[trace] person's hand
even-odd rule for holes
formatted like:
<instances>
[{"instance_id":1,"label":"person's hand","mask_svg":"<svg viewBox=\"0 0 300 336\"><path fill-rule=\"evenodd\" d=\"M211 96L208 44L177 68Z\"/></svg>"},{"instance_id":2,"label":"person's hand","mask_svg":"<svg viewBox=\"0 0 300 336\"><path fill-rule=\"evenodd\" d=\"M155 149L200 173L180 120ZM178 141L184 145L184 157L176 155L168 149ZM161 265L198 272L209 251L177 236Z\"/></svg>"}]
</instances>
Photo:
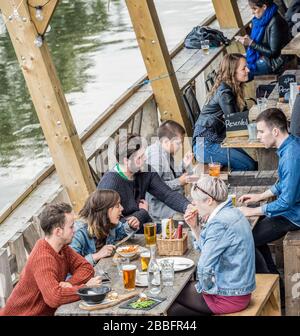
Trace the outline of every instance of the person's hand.
<instances>
[{"instance_id":1,"label":"person's hand","mask_svg":"<svg viewBox=\"0 0 300 336\"><path fill-rule=\"evenodd\" d=\"M138 227L140 226L140 222L135 216L131 216L127 218L127 221L130 227Z\"/></svg>"},{"instance_id":2,"label":"person's hand","mask_svg":"<svg viewBox=\"0 0 300 336\"><path fill-rule=\"evenodd\" d=\"M101 276L97 276L92 278L85 284L87 287L99 287L101 285L102 281Z\"/></svg>"},{"instance_id":3,"label":"person's hand","mask_svg":"<svg viewBox=\"0 0 300 336\"><path fill-rule=\"evenodd\" d=\"M147 202L143 199L141 201L140 199L139 205L139 209L143 209L147 211L148 211L148 209L149 207Z\"/></svg>"},{"instance_id":4,"label":"person's hand","mask_svg":"<svg viewBox=\"0 0 300 336\"><path fill-rule=\"evenodd\" d=\"M67 282L63 282L63 281L59 283L59 286L62 288L69 288L73 287L71 283Z\"/></svg>"},{"instance_id":5,"label":"person's hand","mask_svg":"<svg viewBox=\"0 0 300 336\"><path fill-rule=\"evenodd\" d=\"M113 245L104 245L99 251L94 254L93 253L93 258L95 262L99 261L101 259L106 257L110 257L112 254L115 248L115 246Z\"/></svg>"},{"instance_id":6,"label":"person's hand","mask_svg":"<svg viewBox=\"0 0 300 336\"><path fill-rule=\"evenodd\" d=\"M138 230L140 226L139 221L135 221L128 223L129 227L136 231L137 230Z\"/></svg>"},{"instance_id":7,"label":"person's hand","mask_svg":"<svg viewBox=\"0 0 300 336\"><path fill-rule=\"evenodd\" d=\"M244 38L243 44L246 48L247 47L254 41L247 35L245 35Z\"/></svg>"},{"instance_id":8,"label":"person's hand","mask_svg":"<svg viewBox=\"0 0 300 336\"><path fill-rule=\"evenodd\" d=\"M239 210L243 213L245 217L249 217L253 216L252 212L253 210L252 208L244 207L238 207Z\"/></svg>"},{"instance_id":9,"label":"person's hand","mask_svg":"<svg viewBox=\"0 0 300 336\"><path fill-rule=\"evenodd\" d=\"M187 167L191 164L194 157L194 154L190 151L186 153L183 159L184 166Z\"/></svg>"},{"instance_id":10,"label":"person's hand","mask_svg":"<svg viewBox=\"0 0 300 336\"><path fill-rule=\"evenodd\" d=\"M243 45L244 38L241 36L238 35L234 37L236 41L242 43Z\"/></svg>"},{"instance_id":11,"label":"person's hand","mask_svg":"<svg viewBox=\"0 0 300 336\"><path fill-rule=\"evenodd\" d=\"M194 205L190 204L189 204L184 215L184 218L187 224L192 228L196 228L198 223L198 210Z\"/></svg>"},{"instance_id":12,"label":"person's hand","mask_svg":"<svg viewBox=\"0 0 300 336\"><path fill-rule=\"evenodd\" d=\"M252 203L256 203L260 201L261 200L260 195L261 194L247 194L242 196L238 199L238 203L243 204L241 203L245 203L247 205Z\"/></svg>"},{"instance_id":13,"label":"person's hand","mask_svg":"<svg viewBox=\"0 0 300 336\"><path fill-rule=\"evenodd\" d=\"M188 173L185 173L183 174L178 178L180 185L186 185L184 184L188 183L188 178L187 180L188 176Z\"/></svg>"}]
</instances>

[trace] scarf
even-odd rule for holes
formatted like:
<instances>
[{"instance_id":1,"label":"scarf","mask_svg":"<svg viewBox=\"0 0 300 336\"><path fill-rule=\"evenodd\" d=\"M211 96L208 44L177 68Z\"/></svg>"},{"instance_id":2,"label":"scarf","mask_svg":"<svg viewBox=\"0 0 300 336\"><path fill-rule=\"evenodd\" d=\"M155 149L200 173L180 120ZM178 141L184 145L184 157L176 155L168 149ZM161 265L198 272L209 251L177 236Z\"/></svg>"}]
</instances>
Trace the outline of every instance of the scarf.
<instances>
[{"instance_id":1,"label":"scarf","mask_svg":"<svg viewBox=\"0 0 300 336\"><path fill-rule=\"evenodd\" d=\"M255 17L253 18L252 23L251 39L257 44L261 43L262 39L263 39L266 28L269 23L278 10L278 5L274 4L267 8L262 17L258 19ZM251 72L255 71L256 69L256 63L257 61L260 57L260 53L252 48L250 45L247 50L247 55L246 55L248 66Z\"/></svg>"}]
</instances>

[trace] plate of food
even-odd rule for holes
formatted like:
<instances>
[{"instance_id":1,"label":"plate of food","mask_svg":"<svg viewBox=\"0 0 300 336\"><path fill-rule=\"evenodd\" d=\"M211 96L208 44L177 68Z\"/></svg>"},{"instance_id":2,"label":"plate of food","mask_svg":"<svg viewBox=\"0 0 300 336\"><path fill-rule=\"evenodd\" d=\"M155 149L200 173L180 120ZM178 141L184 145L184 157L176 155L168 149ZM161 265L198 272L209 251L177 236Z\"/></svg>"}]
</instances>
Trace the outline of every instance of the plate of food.
<instances>
[{"instance_id":1,"label":"plate of food","mask_svg":"<svg viewBox=\"0 0 300 336\"><path fill-rule=\"evenodd\" d=\"M185 270L191 268L193 265L194 267L194 261L190 259L181 257L168 257L166 258L162 258L157 260L158 263L160 264L162 261L167 260L174 260L174 271L176 272Z\"/></svg>"},{"instance_id":2,"label":"plate of food","mask_svg":"<svg viewBox=\"0 0 300 336\"><path fill-rule=\"evenodd\" d=\"M116 249L116 253L123 257L128 258L135 256L139 251L139 245L123 245L125 246L121 246Z\"/></svg>"},{"instance_id":3,"label":"plate of food","mask_svg":"<svg viewBox=\"0 0 300 336\"><path fill-rule=\"evenodd\" d=\"M150 297L142 293L141 294L134 297L125 303L119 306L119 308L125 309L144 310L149 310L153 308L165 300L166 300L166 298Z\"/></svg>"}]
</instances>

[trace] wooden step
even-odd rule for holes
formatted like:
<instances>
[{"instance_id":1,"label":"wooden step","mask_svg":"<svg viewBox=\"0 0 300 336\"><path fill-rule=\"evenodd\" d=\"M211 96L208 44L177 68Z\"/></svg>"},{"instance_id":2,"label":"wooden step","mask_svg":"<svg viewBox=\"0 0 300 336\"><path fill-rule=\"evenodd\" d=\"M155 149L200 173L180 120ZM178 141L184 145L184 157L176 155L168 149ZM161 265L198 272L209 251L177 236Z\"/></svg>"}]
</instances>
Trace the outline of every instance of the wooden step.
<instances>
[{"instance_id":1,"label":"wooden step","mask_svg":"<svg viewBox=\"0 0 300 336\"><path fill-rule=\"evenodd\" d=\"M243 310L243 311L231 314L225 314L222 316L281 316L280 294L279 287L279 276L272 274L256 274L256 289L252 294L251 301L247 309Z\"/></svg>"}]
</instances>

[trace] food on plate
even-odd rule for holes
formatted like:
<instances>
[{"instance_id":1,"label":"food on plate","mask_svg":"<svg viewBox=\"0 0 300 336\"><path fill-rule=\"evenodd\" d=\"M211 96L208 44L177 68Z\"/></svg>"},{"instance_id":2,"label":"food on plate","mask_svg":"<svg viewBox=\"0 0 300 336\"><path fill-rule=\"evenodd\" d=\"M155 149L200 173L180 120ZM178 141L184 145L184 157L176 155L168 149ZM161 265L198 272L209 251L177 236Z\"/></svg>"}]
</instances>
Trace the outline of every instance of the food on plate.
<instances>
[{"instance_id":1,"label":"food on plate","mask_svg":"<svg viewBox=\"0 0 300 336\"><path fill-rule=\"evenodd\" d=\"M121 247L118 249L123 253L127 253L136 252L138 247L137 245L131 245L127 246Z\"/></svg>"},{"instance_id":2,"label":"food on plate","mask_svg":"<svg viewBox=\"0 0 300 336\"><path fill-rule=\"evenodd\" d=\"M147 297L142 296L144 297L140 297L137 301L130 303L130 306L135 309L147 308L154 304L155 302L154 300L150 299L146 296Z\"/></svg>"},{"instance_id":3,"label":"food on plate","mask_svg":"<svg viewBox=\"0 0 300 336\"><path fill-rule=\"evenodd\" d=\"M117 292L111 292L107 294L107 298L110 300L117 300L119 295L118 294Z\"/></svg>"}]
</instances>

